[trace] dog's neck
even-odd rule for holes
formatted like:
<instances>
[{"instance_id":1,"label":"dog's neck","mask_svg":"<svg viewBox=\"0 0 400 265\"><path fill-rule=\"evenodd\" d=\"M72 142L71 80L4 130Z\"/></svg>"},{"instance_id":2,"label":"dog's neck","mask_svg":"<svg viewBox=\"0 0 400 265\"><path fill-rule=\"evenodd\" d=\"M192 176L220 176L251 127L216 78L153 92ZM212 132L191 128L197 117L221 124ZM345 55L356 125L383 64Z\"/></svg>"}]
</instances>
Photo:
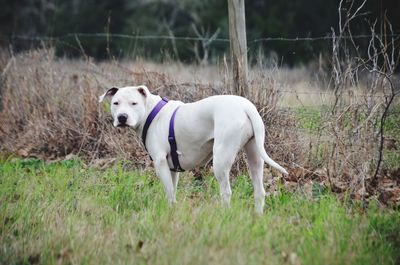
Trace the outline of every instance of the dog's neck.
<instances>
[{"instance_id":1,"label":"dog's neck","mask_svg":"<svg viewBox=\"0 0 400 265\"><path fill-rule=\"evenodd\" d=\"M146 120L150 113L161 99L163 99L158 95L154 95L150 93L148 93L145 105L145 114L143 119L140 124L135 130L138 134L139 135L141 135L143 130L144 125L146 121Z\"/></svg>"}]
</instances>

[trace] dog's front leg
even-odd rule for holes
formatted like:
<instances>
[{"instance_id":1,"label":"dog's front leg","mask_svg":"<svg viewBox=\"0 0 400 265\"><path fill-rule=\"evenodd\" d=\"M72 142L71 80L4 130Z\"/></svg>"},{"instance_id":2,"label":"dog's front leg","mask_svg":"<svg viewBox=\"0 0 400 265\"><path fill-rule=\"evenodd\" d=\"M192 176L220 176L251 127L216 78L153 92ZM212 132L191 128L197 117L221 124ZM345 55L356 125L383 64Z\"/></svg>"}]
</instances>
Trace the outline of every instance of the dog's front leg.
<instances>
[{"instance_id":1,"label":"dog's front leg","mask_svg":"<svg viewBox=\"0 0 400 265\"><path fill-rule=\"evenodd\" d=\"M177 188L179 180L179 172L170 171L172 177L172 181L174 188L174 196L176 199Z\"/></svg>"},{"instance_id":2,"label":"dog's front leg","mask_svg":"<svg viewBox=\"0 0 400 265\"><path fill-rule=\"evenodd\" d=\"M164 187L165 193L166 193L166 197L169 203L172 204L176 202L174 187L172 180L171 174L166 158L161 158L159 159L155 159L154 162L155 167L157 176L161 181Z\"/></svg>"}]
</instances>

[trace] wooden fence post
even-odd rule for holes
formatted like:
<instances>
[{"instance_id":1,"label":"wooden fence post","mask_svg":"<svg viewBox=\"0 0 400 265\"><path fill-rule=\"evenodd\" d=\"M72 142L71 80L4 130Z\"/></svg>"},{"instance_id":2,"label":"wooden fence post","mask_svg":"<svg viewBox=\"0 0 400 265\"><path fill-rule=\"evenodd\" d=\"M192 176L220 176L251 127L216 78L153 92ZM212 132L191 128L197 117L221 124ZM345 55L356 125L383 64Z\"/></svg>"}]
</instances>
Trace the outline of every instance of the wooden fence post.
<instances>
[{"instance_id":1,"label":"wooden fence post","mask_svg":"<svg viewBox=\"0 0 400 265\"><path fill-rule=\"evenodd\" d=\"M247 43L246 34L245 13L244 0L228 0L229 20L230 51L231 55L231 64L232 72L233 90L237 95L244 96L248 95L247 78L248 74L247 55Z\"/></svg>"}]
</instances>

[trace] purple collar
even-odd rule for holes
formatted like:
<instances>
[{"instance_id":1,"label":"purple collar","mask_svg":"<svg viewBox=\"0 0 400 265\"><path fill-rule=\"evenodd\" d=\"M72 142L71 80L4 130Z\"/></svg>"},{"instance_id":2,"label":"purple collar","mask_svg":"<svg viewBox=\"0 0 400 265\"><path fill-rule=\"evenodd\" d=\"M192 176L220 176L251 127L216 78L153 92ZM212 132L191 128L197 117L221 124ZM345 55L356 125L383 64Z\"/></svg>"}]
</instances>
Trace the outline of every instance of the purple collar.
<instances>
[{"instance_id":1,"label":"purple collar","mask_svg":"<svg viewBox=\"0 0 400 265\"><path fill-rule=\"evenodd\" d=\"M142 140L146 150L147 150L146 146L146 142L147 132L151 123L156 116L164 106L168 103L168 99L163 97L152 110L148 116L144 125L142 132Z\"/></svg>"}]
</instances>

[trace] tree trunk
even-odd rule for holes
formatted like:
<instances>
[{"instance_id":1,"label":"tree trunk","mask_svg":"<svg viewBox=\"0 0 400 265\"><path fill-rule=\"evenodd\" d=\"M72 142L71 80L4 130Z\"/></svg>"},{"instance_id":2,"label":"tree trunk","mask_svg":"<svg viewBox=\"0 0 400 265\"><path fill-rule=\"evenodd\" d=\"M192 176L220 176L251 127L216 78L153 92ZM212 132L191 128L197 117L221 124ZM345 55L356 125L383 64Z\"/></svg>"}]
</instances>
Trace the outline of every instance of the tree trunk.
<instances>
[{"instance_id":1,"label":"tree trunk","mask_svg":"<svg viewBox=\"0 0 400 265\"><path fill-rule=\"evenodd\" d=\"M248 74L247 63L247 45L246 34L245 13L244 0L228 0L229 18L229 24L230 46L233 88L234 93L241 96L245 96L248 94L247 79Z\"/></svg>"}]
</instances>

